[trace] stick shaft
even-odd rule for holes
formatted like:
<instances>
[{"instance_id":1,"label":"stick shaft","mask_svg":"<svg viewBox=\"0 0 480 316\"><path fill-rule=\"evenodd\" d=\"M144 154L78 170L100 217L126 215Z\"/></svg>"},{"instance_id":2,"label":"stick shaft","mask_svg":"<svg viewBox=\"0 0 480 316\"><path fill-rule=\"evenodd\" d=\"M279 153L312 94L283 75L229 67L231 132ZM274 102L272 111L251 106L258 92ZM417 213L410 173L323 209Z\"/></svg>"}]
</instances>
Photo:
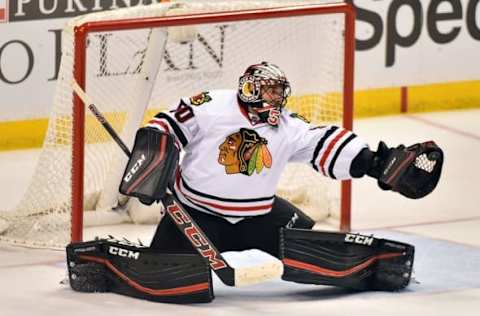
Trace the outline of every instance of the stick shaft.
<instances>
[{"instance_id":1,"label":"stick shaft","mask_svg":"<svg viewBox=\"0 0 480 316\"><path fill-rule=\"evenodd\" d=\"M73 89L85 105L88 104L88 109L93 113L95 117L99 122L102 125L112 138L119 146L125 154L129 157L131 156L131 152L123 141L111 125L106 118L98 109L94 103L90 102L89 98L83 90L76 81L73 81L71 85Z\"/></svg>"},{"instance_id":2,"label":"stick shaft","mask_svg":"<svg viewBox=\"0 0 480 316\"><path fill-rule=\"evenodd\" d=\"M131 156L131 152L122 140L115 131L111 125L93 103L92 103L88 105L89 110L93 113L96 118L102 125L112 138L119 146L125 154L129 157Z\"/></svg>"}]
</instances>

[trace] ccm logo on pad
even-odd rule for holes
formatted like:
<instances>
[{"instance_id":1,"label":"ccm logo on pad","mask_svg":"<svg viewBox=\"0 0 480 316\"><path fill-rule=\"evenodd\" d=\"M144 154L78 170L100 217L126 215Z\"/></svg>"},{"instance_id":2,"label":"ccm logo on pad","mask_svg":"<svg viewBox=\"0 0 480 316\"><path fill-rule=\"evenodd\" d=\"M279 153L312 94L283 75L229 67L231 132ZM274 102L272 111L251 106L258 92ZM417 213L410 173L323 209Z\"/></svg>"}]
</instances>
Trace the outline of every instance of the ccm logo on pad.
<instances>
[{"instance_id":1,"label":"ccm logo on pad","mask_svg":"<svg viewBox=\"0 0 480 316\"><path fill-rule=\"evenodd\" d=\"M374 240L374 237L365 236L357 234L346 234L345 237L345 242L358 244L371 246Z\"/></svg>"},{"instance_id":2,"label":"ccm logo on pad","mask_svg":"<svg viewBox=\"0 0 480 316\"><path fill-rule=\"evenodd\" d=\"M133 251L117 247L113 246L109 246L109 250L108 251L110 254L123 257L138 260L141 253Z\"/></svg>"},{"instance_id":3,"label":"ccm logo on pad","mask_svg":"<svg viewBox=\"0 0 480 316\"><path fill-rule=\"evenodd\" d=\"M145 162L146 158L144 154L141 155L141 156L136 162L126 175L123 180L127 183L132 179L133 175L137 172L144 162Z\"/></svg>"}]
</instances>

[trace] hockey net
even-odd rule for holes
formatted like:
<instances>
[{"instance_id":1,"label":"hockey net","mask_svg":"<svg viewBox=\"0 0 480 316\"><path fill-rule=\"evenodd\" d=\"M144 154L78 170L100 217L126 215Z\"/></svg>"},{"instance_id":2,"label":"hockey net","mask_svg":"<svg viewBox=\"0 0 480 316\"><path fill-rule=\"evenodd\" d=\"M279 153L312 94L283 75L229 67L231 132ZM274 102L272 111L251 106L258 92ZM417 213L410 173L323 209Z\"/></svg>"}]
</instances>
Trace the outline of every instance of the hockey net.
<instances>
[{"instance_id":1,"label":"hockey net","mask_svg":"<svg viewBox=\"0 0 480 316\"><path fill-rule=\"evenodd\" d=\"M337 1L308 1L286 2L253 1L203 2L164 3L92 14L73 19L62 33L62 61L48 130L38 164L27 192L16 209L0 213L0 241L35 247L63 247L71 240L81 240L84 224L112 223L130 219L118 195L118 186L127 158L71 89L74 79L85 92L90 102L95 103L127 145L131 146L136 131L151 115L177 105L180 96L191 96L206 90L237 87L239 77L249 64L268 61L278 65L286 72L293 91L287 107L317 125L336 124L351 128L353 76L353 35L354 13L351 5ZM349 229L349 183L326 179L308 166L293 164L288 166L281 180L278 194L290 200L318 221L330 220L343 229ZM129 212L133 214L136 207L130 207Z\"/></svg>"}]
</instances>

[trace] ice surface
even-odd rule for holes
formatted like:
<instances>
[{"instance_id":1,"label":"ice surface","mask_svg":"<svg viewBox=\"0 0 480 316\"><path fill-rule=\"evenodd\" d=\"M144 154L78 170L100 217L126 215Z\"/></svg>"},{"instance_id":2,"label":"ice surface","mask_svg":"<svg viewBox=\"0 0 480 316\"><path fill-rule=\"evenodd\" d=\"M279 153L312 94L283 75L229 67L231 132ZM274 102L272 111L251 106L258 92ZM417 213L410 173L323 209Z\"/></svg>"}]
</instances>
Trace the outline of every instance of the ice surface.
<instances>
[{"instance_id":1,"label":"ice surface","mask_svg":"<svg viewBox=\"0 0 480 316\"><path fill-rule=\"evenodd\" d=\"M212 304L180 305L154 303L112 294L86 294L74 292L60 282L66 276L63 252L0 246L0 316L103 315L127 316L170 315L220 316L259 315L294 316L313 315L317 316L354 315L420 315L478 315L480 307L480 192L478 188L480 152L480 110L471 110L378 118L355 121L354 129L358 135L368 140L374 149L379 140L385 140L389 145L406 144L433 139L445 150L444 174L436 191L423 200L408 200L396 194L379 190L372 179L362 179L353 183L353 228L357 231L373 233L377 236L408 242L416 246L415 273L418 281L400 293L383 293L377 292L357 293L331 287L298 284L276 280L244 288L232 288L222 285L218 279L214 278L215 299ZM0 197L4 206L14 207L23 192L23 187L33 167L37 151L21 151L0 154ZM85 232L86 238L111 234L149 242L155 228L148 225L91 228ZM268 259L266 254L253 250L245 253L226 253L233 266L242 266Z\"/></svg>"}]
</instances>

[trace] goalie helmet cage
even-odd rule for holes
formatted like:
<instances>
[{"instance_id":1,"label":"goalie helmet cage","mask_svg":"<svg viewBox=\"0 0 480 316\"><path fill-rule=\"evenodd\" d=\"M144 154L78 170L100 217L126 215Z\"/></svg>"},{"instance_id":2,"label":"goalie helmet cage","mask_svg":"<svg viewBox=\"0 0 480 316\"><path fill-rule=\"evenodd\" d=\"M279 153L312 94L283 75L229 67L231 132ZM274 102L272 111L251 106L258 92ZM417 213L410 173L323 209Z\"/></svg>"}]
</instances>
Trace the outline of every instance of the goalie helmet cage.
<instances>
[{"instance_id":1,"label":"goalie helmet cage","mask_svg":"<svg viewBox=\"0 0 480 316\"><path fill-rule=\"evenodd\" d=\"M0 241L26 246L60 248L69 242L83 240L84 215L112 209L118 202L118 186L127 160L124 154L87 110L83 100L73 91L72 82L76 82L85 93L88 102L95 103L127 145L131 146L137 129L148 117L178 103L179 98L212 89L236 88L238 79L248 65L266 60L279 65L292 83L293 94L286 106L318 125L337 124L351 130L353 117L353 87L355 10L352 4L334 0L314 1L254 1L161 3L85 15L72 20L63 32L62 59L53 108L45 141L35 173L24 197L17 208L10 212L0 212ZM277 192L316 219L336 217L341 230L350 230L351 181L333 181L318 174L309 166L289 164ZM2 232L2 219L8 223Z\"/></svg>"}]
</instances>

